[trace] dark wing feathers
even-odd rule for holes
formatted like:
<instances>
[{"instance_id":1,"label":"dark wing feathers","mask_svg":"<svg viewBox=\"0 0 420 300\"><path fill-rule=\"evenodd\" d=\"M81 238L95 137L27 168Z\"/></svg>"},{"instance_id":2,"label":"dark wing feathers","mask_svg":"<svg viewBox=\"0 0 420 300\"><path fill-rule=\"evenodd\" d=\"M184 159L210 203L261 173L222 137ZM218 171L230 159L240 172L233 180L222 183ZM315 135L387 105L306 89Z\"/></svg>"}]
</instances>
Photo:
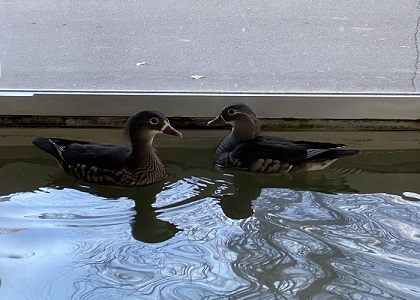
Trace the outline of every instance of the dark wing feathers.
<instances>
[{"instance_id":1,"label":"dark wing feathers","mask_svg":"<svg viewBox=\"0 0 420 300\"><path fill-rule=\"evenodd\" d=\"M232 156L236 159L240 160L243 167L248 166L254 161L260 159L268 159L279 160L287 162L296 162L301 161L305 159L307 154L306 149L300 146L284 142L280 142L274 143L274 141L266 142L260 140L254 139L255 140L250 140L240 143L232 152Z\"/></svg>"},{"instance_id":2,"label":"dark wing feathers","mask_svg":"<svg viewBox=\"0 0 420 300\"><path fill-rule=\"evenodd\" d=\"M322 142L304 141L293 141L285 139L274 137L260 136L255 139L256 140L267 143L271 143L275 144L279 142L288 143L292 143L296 145L300 145L306 148L307 149L328 149L344 147L347 145L343 144L339 144Z\"/></svg>"},{"instance_id":3,"label":"dark wing feathers","mask_svg":"<svg viewBox=\"0 0 420 300\"><path fill-rule=\"evenodd\" d=\"M75 165L79 164L98 167L99 168L115 170L124 168L130 153L130 148L128 147L114 145L93 143L83 141L49 138L40 138L40 137L33 140L34 144L43 150L52 155L58 160L62 161L67 165Z\"/></svg>"},{"instance_id":4,"label":"dark wing feathers","mask_svg":"<svg viewBox=\"0 0 420 300\"><path fill-rule=\"evenodd\" d=\"M127 159L130 153L130 148L122 146L99 144L81 144L73 143L75 144L70 144L66 147L66 151L62 153L64 160L65 158L66 163L70 165L83 164L105 169L116 170L121 169L125 167L127 163Z\"/></svg>"},{"instance_id":5,"label":"dark wing feathers","mask_svg":"<svg viewBox=\"0 0 420 300\"><path fill-rule=\"evenodd\" d=\"M305 159L309 159L319 155L319 154L332 150L330 149L306 149L307 153L307 154Z\"/></svg>"},{"instance_id":6,"label":"dark wing feathers","mask_svg":"<svg viewBox=\"0 0 420 300\"><path fill-rule=\"evenodd\" d=\"M328 160L337 159L342 157L354 155L360 152L357 150L343 150L331 149L329 150L317 155L317 156L310 159L315 160Z\"/></svg>"},{"instance_id":7,"label":"dark wing feathers","mask_svg":"<svg viewBox=\"0 0 420 300\"><path fill-rule=\"evenodd\" d=\"M355 154L359 151L353 150L337 150L335 149L346 145L342 144L338 144L317 142L301 141L292 141L280 138L260 136L252 140L249 140L242 142L232 150L231 155L236 159L241 160L241 165L245 167L250 165L254 161L261 159L268 159L279 160L284 162L293 163L301 162L305 160L332 159Z\"/></svg>"},{"instance_id":8,"label":"dark wing feathers","mask_svg":"<svg viewBox=\"0 0 420 300\"><path fill-rule=\"evenodd\" d=\"M58 160L62 160L61 154L59 152L59 146L62 148L66 146L68 144L72 142L76 142L77 141L64 140L60 140L52 138L37 137L32 141L34 145L35 145L46 152L52 155ZM59 142L62 141L61 143Z\"/></svg>"}]
</instances>

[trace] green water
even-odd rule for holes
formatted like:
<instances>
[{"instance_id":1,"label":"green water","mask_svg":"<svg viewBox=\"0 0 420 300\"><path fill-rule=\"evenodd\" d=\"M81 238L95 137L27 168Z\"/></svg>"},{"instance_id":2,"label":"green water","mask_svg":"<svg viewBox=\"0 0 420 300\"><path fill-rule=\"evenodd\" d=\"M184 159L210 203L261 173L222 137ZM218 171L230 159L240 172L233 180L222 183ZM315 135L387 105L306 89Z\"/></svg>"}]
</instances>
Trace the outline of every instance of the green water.
<instances>
[{"instance_id":1,"label":"green water","mask_svg":"<svg viewBox=\"0 0 420 300\"><path fill-rule=\"evenodd\" d=\"M168 176L163 182L148 187L134 188L109 187L90 184L70 178L58 168L54 160L34 147L0 147L0 299L309 299L419 299L420 295L420 191L420 150L382 151L364 151L358 155L340 160L326 170L288 175L262 175L217 169L212 165L213 149L159 149L158 153L167 168Z\"/></svg>"}]
</instances>

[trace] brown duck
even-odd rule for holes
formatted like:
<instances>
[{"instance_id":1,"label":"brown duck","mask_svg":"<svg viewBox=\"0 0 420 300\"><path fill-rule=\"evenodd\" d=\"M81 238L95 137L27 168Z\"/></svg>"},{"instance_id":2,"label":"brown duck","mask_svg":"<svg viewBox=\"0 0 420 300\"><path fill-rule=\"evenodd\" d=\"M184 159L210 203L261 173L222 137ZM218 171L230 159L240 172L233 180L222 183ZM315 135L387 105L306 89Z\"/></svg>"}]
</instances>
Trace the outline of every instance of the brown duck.
<instances>
[{"instance_id":1,"label":"brown duck","mask_svg":"<svg viewBox=\"0 0 420 300\"><path fill-rule=\"evenodd\" d=\"M244 104L239 103L230 105L224 108L219 116L208 122L207 126L214 126L223 125L227 123L233 127L232 131L221 143L216 150L215 159L216 166L246 170L246 171L266 173L287 173L299 171L311 171L323 169L327 167L339 158L352 155L357 154L359 150L346 150L336 149L346 146L343 144L339 144L305 141L295 141L274 137L269 137L261 136L259 120L251 108Z\"/></svg>"},{"instance_id":2,"label":"brown duck","mask_svg":"<svg viewBox=\"0 0 420 300\"><path fill-rule=\"evenodd\" d=\"M51 138L38 137L33 140L33 144L55 157L61 167L69 174L86 181L100 184L124 186L136 186L153 184L163 179L166 175L164 166L158 157L156 151L152 145L153 140L156 134L161 133L178 136L182 135L169 124L168 120L161 112L148 110L140 112L130 117L127 121L125 127L125 133L130 139L131 143L131 147L116 145L94 143L90 142Z\"/></svg>"}]
</instances>

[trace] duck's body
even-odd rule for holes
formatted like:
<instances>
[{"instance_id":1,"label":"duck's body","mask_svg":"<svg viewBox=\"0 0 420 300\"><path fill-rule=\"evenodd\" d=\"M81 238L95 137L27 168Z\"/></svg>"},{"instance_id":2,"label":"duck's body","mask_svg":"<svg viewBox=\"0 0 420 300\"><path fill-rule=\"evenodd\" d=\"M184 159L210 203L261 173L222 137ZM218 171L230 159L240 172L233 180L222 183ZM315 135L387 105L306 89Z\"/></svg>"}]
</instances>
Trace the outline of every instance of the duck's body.
<instances>
[{"instance_id":1,"label":"duck's body","mask_svg":"<svg viewBox=\"0 0 420 300\"><path fill-rule=\"evenodd\" d=\"M273 173L287 173L299 171L311 171L323 169L327 167L339 158L356 154L358 150L345 150L337 149L346 145L339 144L305 141L295 141L274 137L269 137L261 136L259 121L257 117L249 107L243 104L234 104L224 108L220 115L207 124L211 126L227 123L231 124L233 128L231 133L223 140L216 151L215 160L215 164L222 167L240 169L252 172Z\"/></svg>"},{"instance_id":2,"label":"duck's body","mask_svg":"<svg viewBox=\"0 0 420 300\"><path fill-rule=\"evenodd\" d=\"M59 164L67 173L85 181L108 185L131 186L147 185L160 181L167 175L164 166L157 155L155 150L152 146L152 142L155 135L160 132L173 135L180 135L180 133L171 127L165 116L158 112L152 111L144 111L133 116L127 121L126 128L127 133L130 137L132 147L88 142L53 138L47 138L39 137L34 139L33 143L40 148L55 157Z\"/></svg>"}]
</instances>

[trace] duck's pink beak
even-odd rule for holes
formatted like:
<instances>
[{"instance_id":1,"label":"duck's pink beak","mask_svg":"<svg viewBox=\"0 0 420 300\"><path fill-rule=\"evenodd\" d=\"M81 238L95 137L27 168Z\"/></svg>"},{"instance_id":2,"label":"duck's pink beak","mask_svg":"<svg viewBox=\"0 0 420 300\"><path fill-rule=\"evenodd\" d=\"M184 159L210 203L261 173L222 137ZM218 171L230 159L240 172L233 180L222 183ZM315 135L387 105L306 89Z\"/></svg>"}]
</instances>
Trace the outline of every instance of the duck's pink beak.
<instances>
[{"instance_id":1,"label":"duck's pink beak","mask_svg":"<svg viewBox=\"0 0 420 300\"><path fill-rule=\"evenodd\" d=\"M162 133L166 134L171 135L182 137L182 133L176 130L168 123L166 127L162 130Z\"/></svg>"},{"instance_id":2,"label":"duck's pink beak","mask_svg":"<svg viewBox=\"0 0 420 300\"><path fill-rule=\"evenodd\" d=\"M220 115L218 116L207 123L207 126L221 126L226 124L226 122L223 118L222 115Z\"/></svg>"}]
</instances>

